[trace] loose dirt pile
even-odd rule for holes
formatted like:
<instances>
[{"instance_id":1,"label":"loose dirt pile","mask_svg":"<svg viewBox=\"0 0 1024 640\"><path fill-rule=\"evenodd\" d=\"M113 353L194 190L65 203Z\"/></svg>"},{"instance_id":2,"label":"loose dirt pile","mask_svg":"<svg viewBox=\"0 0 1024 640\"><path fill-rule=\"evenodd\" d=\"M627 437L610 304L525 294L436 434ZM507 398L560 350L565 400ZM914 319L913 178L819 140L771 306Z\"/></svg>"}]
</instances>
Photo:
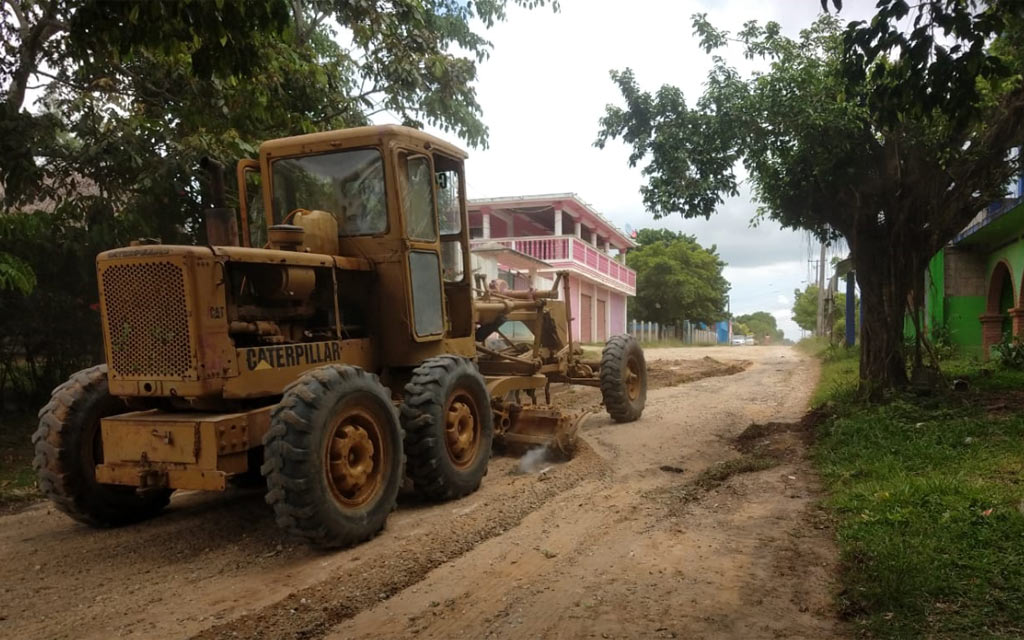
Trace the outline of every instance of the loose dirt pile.
<instances>
[{"instance_id":1,"label":"loose dirt pile","mask_svg":"<svg viewBox=\"0 0 1024 640\"><path fill-rule=\"evenodd\" d=\"M689 360L659 360L648 363L648 389L654 389L673 386L709 377L733 375L742 372L751 366L751 361L744 360L721 361L708 356L699 359Z\"/></svg>"},{"instance_id":2,"label":"loose dirt pile","mask_svg":"<svg viewBox=\"0 0 1024 640\"><path fill-rule=\"evenodd\" d=\"M672 387L710 377L732 375L743 372L753 364L750 360L720 360L707 356L700 358L689 359L649 360L647 363L648 391L668 387ZM552 404L570 411L589 410L599 410L601 406L601 394L598 388L576 387L565 385L553 386Z\"/></svg>"}]
</instances>

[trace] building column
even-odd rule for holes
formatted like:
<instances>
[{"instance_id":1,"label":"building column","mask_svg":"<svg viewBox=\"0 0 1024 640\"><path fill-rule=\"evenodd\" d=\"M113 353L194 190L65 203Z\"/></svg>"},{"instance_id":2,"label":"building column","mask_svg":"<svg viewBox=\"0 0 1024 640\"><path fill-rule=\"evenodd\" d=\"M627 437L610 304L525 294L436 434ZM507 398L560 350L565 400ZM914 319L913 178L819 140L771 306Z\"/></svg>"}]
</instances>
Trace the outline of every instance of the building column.
<instances>
[{"instance_id":1,"label":"building column","mask_svg":"<svg viewBox=\"0 0 1024 640\"><path fill-rule=\"evenodd\" d=\"M482 237L485 239L489 239L491 236L491 215L489 211L481 211L482 219Z\"/></svg>"},{"instance_id":2,"label":"building column","mask_svg":"<svg viewBox=\"0 0 1024 640\"><path fill-rule=\"evenodd\" d=\"M574 235L578 238L582 238L582 224L580 220L574 220Z\"/></svg>"},{"instance_id":3,"label":"building column","mask_svg":"<svg viewBox=\"0 0 1024 640\"><path fill-rule=\"evenodd\" d=\"M982 335L983 357L986 361L990 356L990 348L995 345L999 344L1002 340L1002 335L1003 315L998 313L986 313L979 316L979 320L982 327Z\"/></svg>"},{"instance_id":4,"label":"building column","mask_svg":"<svg viewBox=\"0 0 1024 640\"><path fill-rule=\"evenodd\" d=\"M558 236L562 235L562 212L559 208L554 209L553 231L553 235Z\"/></svg>"},{"instance_id":5,"label":"building column","mask_svg":"<svg viewBox=\"0 0 1024 640\"><path fill-rule=\"evenodd\" d=\"M1012 336L1024 338L1024 307L1015 307L1008 310L1012 320Z\"/></svg>"}]
</instances>

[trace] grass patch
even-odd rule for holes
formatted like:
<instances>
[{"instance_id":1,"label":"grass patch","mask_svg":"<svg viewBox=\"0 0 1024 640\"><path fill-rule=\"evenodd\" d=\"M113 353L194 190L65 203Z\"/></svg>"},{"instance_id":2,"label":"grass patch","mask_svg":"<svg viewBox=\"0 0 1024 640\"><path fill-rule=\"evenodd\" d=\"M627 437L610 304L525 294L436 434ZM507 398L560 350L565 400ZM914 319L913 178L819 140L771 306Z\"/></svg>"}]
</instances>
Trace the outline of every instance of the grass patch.
<instances>
[{"instance_id":1,"label":"grass patch","mask_svg":"<svg viewBox=\"0 0 1024 640\"><path fill-rule=\"evenodd\" d=\"M834 350L827 350L820 353L824 364L821 371L818 385L811 399L811 408L819 408L829 404L848 404L856 400L859 375L859 348L841 348Z\"/></svg>"},{"instance_id":2,"label":"grass patch","mask_svg":"<svg viewBox=\"0 0 1024 640\"><path fill-rule=\"evenodd\" d=\"M0 414L0 512L8 510L20 503L38 499L40 495L35 485L36 477L32 468L33 450L31 435L36 428L37 420L34 414L27 413L19 414Z\"/></svg>"},{"instance_id":3,"label":"grass patch","mask_svg":"<svg viewBox=\"0 0 1024 640\"><path fill-rule=\"evenodd\" d=\"M808 355L817 356L823 355L830 345L829 341L826 337L814 336L808 336L796 342L795 348Z\"/></svg>"},{"instance_id":4,"label":"grass patch","mask_svg":"<svg viewBox=\"0 0 1024 640\"><path fill-rule=\"evenodd\" d=\"M1024 407L1024 373L983 368L969 358L946 364L946 377L967 379L970 391L928 397L900 396L883 405L862 404L852 392L857 382L856 358L837 358L823 363L821 383L814 397L815 405L827 405L833 415L820 426L814 458L830 494L825 504L835 513L842 568L840 610L869 636L881 638L1019 638L1024 636L1024 468L1024 410L991 412L991 407L1012 397Z\"/></svg>"}]
</instances>

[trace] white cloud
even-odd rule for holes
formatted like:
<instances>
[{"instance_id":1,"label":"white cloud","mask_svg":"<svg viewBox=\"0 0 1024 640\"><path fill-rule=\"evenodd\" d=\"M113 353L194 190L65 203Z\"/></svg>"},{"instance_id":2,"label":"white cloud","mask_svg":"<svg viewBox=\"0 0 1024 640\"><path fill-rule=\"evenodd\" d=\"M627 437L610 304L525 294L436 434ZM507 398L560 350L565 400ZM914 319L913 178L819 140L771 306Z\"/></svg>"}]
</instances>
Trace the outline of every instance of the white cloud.
<instances>
[{"instance_id":1,"label":"white cloud","mask_svg":"<svg viewBox=\"0 0 1024 640\"><path fill-rule=\"evenodd\" d=\"M778 20L786 34L794 36L820 12L819 0L637 0L627 3L604 0L562 0L560 14L545 8L529 11L510 6L508 20L486 33L495 46L491 58L479 66L478 95L490 133L490 149L471 151L467 166L467 187L471 198L573 191L621 227L662 227L693 234L706 246L715 245L729 266L725 273L732 283L732 309L739 314L763 309L776 315L789 338L799 337L799 330L788 317L789 295L805 285L811 251L805 234L780 228L776 222L750 227L756 207L746 186L738 197L728 199L710 220L654 219L644 209L639 192L643 180L639 169L628 168L628 148L614 141L601 151L592 146L606 104L621 102L608 70L632 67L643 87L652 91L665 82L680 86L691 105L698 99L711 62L691 33L691 14L705 11L714 25L735 32L748 20ZM847 0L841 19L862 19L873 14L874 0ZM745 61L736 48L728 51L729 60L744 72L764 63Z\"/></svg>"}]
</instances>

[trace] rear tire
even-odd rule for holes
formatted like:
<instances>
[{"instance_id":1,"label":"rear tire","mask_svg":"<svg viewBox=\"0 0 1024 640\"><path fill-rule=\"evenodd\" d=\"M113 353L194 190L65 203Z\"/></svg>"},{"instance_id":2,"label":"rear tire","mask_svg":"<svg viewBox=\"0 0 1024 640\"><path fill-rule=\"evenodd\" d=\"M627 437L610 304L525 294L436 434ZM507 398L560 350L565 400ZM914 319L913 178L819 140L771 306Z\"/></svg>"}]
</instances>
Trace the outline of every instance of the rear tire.
<instances>
[{"instance_id":1,"label":"rear tire","mask_svg":"<svg viewBox=\"0 0 1024 640\"><path fill-rule=\"evenodd\" d=\"M412 379L405 387L401 416L406 435L407 472L419 494L429 499L438 501L462 497L477 490L487 470L493 438L493 415L485 381L474 364L466 358L445 355L427 359L414 370Z\"/></svg>"},{"instance_id":2,"label":"rear tire","mask_svg":"<svg viewBox=\"0 0 1024 640\"><path fill-rule=\"evenodd\" d=\"M600 374L600 383L604 404L610 416L617 422L630 422L640 418L645 407L647 384L647 374L644 353L634 337L627 334L621 334L610 338L603 349Z\"/></svg>"},{"instance_id":3,"label":"rear tire","mask_svg":"<svg viewBox=\"0 0 1024 640\"><path fill-rule=\"evenodd\" d=\"M100 420L127 410L125 403L109 393L106 365L99 365L76 373L52 392L51 400L39 412L39 426L32 438L35 448L34 466L40 488L58 509L77 521L96 527L111 527L134 523L156 516L168 503L172 489L154 489L139 492L133 487L98 483L95 478L95 466L103 462Z\"/></svg>"},{"instance_id":4,"label":"rear tire","mask_svg":"<svg viewBox=\"0 0 1024 640\"><path fill-rule=\"evenodd\" d=\"M315 547L330 548L350 546L371 538L382 530L390 513L394 509L403 474L402 433L389 390L380 383L377 376L353 366L331 365L309 371L286 388L282 400L271 412L271 426L264 439L264 462L261 471L267 481L266 501L273 507L278 526Z\"/></svg>"}]
</instances>

